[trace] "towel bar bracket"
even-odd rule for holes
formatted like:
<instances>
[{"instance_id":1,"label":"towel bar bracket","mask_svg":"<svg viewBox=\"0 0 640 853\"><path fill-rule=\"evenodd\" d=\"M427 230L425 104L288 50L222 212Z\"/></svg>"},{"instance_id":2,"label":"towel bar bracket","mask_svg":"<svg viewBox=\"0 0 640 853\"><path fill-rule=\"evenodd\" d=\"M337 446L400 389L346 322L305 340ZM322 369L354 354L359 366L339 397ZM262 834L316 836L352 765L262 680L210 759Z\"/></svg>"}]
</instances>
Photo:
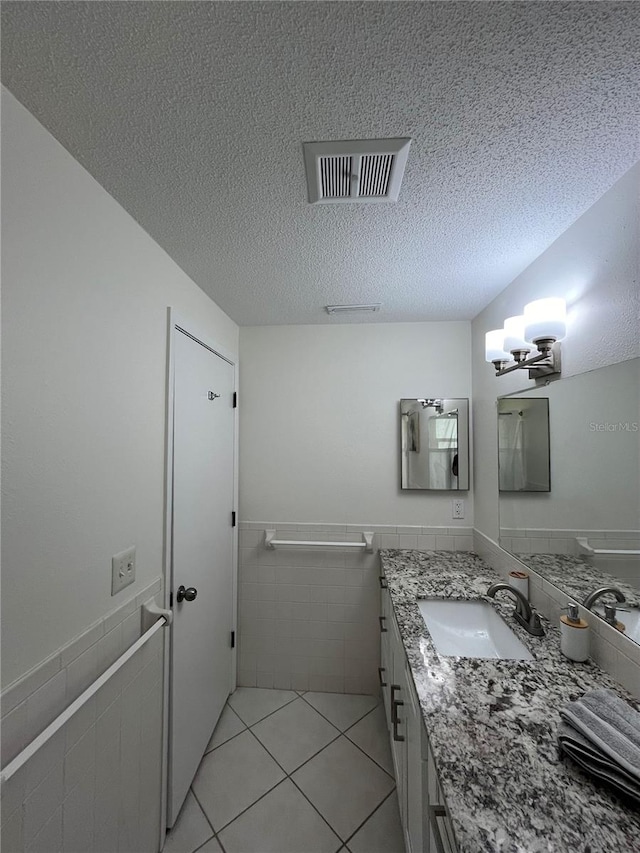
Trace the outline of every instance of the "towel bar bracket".
<instances>
[{"instance_id":1,"label":"towel bar bracket","mask_svg":"<svg viewBox=\"0 0 640 853\"><path fill-rule=\"evenodd\" d=\"M333 548L362 549L369 553L373 553L373 541L374 533L368 531L362 532L362 542L332 541L294 540L276 539L276 529L265 529L264 546L271 550L282 547L292 547L301 548L312 547Z\"/></svg>"}]
</instances>

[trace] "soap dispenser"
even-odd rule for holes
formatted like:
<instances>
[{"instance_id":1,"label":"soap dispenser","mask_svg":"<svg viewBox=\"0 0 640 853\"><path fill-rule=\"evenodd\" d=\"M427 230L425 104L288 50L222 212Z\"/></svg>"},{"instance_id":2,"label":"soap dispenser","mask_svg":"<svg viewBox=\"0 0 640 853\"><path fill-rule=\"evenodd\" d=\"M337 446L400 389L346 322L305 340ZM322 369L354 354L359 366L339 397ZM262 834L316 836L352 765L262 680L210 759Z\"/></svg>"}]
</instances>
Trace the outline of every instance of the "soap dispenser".
<instances>
[{"instance_id":1,"label":"soap dispenser","mask_svg":"<svg viewBox=\"0 0 640 853\"><path fill-rule=\"evenodd\" d=\"M579 617L578 605L569 603L564 609L568 611L566 615L562 615L560 620L561 640L561 651L568 659L579 662L587 661L589 654L589 626L587 622Z\"/></svg>"}]
</instances>

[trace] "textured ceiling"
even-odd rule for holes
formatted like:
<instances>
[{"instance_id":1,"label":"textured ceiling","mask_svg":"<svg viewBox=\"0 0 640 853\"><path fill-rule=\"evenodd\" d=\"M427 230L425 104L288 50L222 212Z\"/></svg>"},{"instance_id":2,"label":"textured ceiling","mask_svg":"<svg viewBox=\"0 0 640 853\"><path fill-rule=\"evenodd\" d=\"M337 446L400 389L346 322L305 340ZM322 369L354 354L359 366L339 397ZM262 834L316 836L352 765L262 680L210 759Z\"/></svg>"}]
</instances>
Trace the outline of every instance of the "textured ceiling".
<instances>
[{"instance_id":1,"label":"textured ceiling","mask_svg":"<svg viewBox=\"0 0 640 853\"><path fill-rule=\"evenodd\" d=\"M639 3L489 2L3 2L2 81L206 292L239 324L342 322L323 313L325 303L383 302L381 314L363 315L363 322L471 319L640 158L638 71ZM308 205L301 143L308 140L408 136L413 139L399 202L386 205Z\"/></svg>"}]
</instances>

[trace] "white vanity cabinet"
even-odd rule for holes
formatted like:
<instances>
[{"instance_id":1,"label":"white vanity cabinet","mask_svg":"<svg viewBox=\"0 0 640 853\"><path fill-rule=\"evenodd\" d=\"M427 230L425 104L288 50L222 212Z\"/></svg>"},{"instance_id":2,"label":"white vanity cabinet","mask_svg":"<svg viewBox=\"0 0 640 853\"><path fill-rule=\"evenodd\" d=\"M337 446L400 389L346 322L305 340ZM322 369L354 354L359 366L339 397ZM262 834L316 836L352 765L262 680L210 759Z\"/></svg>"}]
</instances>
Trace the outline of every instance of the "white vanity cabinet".
<instances>
[{"instance_id":1,"label":"white vanity cabinet","mask_svg":"<svg viewBox=\"0 0 640 853\"><path fill-rule=\"evenodd\" d=\"M388 590L382 576L381 581L381 660L380 677L397 787L398 802L407 853L456 853L456 848L437 777L437 772L430 749L420 707Z\"/></svg>"},{"instance_id":2,"label":"white vanity cabinet","mask_svg":"<svg viewBox=\"0 0 640 853\"><path fill-rule=\"evenodd\" d=\"M428 832L428 842L424 849L430 853L456 853L456 846L450 821L447 815L434 761L430 748L427 743L426 776L426 784L427 790L426 807L428 811L425 821L425 832Z\"/></svg>"},{"instance_id":3,"label":"white vanity cabinet","mask_svg":"<svg viewBox=\"0 0 640 853\"><path fill-rule=\"evenodd\" d=\"M391 622L391 607L390 596L384 576L380 576L381 598L380 616L381 658L379 670L379 677L388 730L391 730L390 705L389 697L390 691L390 681L393 676L393 659L389 641L390 634L388 626Z\"/></svg>"}]
</instances>

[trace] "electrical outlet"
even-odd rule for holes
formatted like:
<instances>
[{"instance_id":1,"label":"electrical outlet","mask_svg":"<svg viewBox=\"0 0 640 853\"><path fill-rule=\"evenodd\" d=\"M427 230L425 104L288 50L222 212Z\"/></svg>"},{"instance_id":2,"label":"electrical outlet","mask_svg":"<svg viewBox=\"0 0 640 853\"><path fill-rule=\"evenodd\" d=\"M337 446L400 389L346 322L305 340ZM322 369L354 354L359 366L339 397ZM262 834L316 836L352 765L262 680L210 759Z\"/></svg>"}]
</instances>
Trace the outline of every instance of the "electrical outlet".
<instances>
[{"instance_id":1,"label":"electrical outlet","mask_svg":"<svg viewBox=\"0 0 640 853\"><path fill-rule=\"evenodd\" d=\"M112 586L111 595L114 596L121 590L135 581L136 565L136 550L134 546L117 554L112 557Z\"/></svg>"},{"instance_id":2,"label":"electrical outlet","mask_svg":"<svg viewBox=\"0 0 640 853\"><path fill-rule=\"evenodd\" d=\"M465 515L465 505L463 499L454 499L452 502L452 518L457 519L464 519Z\"/></svg>"}]
</instances>

